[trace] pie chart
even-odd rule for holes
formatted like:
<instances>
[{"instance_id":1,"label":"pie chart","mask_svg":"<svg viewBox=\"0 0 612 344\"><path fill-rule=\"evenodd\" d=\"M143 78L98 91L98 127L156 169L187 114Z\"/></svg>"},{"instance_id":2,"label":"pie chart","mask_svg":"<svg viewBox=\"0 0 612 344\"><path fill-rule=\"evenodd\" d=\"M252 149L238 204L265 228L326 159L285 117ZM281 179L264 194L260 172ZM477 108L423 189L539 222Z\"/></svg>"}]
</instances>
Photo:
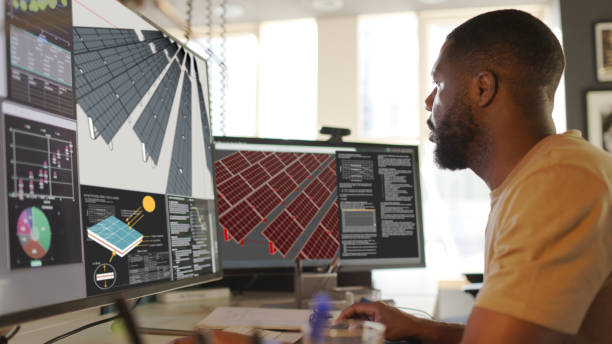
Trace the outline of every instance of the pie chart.
<instances>
[{"instance_id":1,"label":"pie chart","mask_svg":"<svg viewBox=\"0 0 612 344\"><path fill-rule=\"evenodd\" d=\"M28 256L33 259L40 259L46 255L50 247L51 241L51 228L48 219L42 210L36 207L30 207L25 209L21 212L17 222L17 235L22 248L26 254Z\"/></svg>"}]
</instances>

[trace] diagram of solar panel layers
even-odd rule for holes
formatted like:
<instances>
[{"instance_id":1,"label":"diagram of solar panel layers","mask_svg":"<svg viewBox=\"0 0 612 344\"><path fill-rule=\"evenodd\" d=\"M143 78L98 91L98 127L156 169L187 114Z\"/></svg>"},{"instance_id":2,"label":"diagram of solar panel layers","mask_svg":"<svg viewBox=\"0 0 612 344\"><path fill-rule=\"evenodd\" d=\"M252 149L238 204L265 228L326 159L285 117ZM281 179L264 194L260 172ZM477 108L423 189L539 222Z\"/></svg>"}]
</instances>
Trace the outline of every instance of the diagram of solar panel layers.
<instances>
[{"instance_id":1,"label":"diagram of solar panel layers","mask_svg":"<svg viewBox=\"0 0 612 344\"><path fill-rule=\"evenodd\" d=\"M277 259L326 259L333 258L337 255L339 244L336 168L335 157L329 154L247 151L215 151L215 161L220 229L224 236L222 251L224 259Z\"/></svg>"},{"instance_id":2,"label":"diagram of solar panel layers","mask_svg":"<svg viewBox=\"0 0 612 344\"><path fill-rule=\"evenodd\" d=\"M47 0L5 0L7 37L8 41L7 50L8 71L7 76L8 95L10 99L56 114L72 119L76 118L75 110L72 56L73 48L72 23L72 0L51 1Z\"/></svg>"},{"instance_id":3,"label":"diagram of solar panel layers","mask_svg":"<svg viewBox=\"0 0 612 344\"><path fill-rule=\"evenodd\" d=\"M93 226L87 229L88 238L100 244L119 257L123 257L142 242L143 238L142 234L134 229L127 223L120 220L113 216L110 216ZM140 211L135 211L132 217L135 218L134 222L136 222L136 216L144 216L143 214L139 215Z\"/></svg>"},{"instance_id":4,"label":"diagram of solar panel layers","mask_svg":"<svg viewBox=\"0 0 612 344\"><path fill-rule=\"evenodd\" d=\"M220 268L216 236L217 236L215 217L215 205L213 200L200 200L188 197L167 195L167 202L170 236L170 244L172 255L172 271L174 280L195 277L217 272Z\"/></svg>"},{"instance_id":5,"label":"diagram of solar panel layers","mask_svg":"<svg viewBox=\"0 0 612 344\"><path fill-rule=\"evenodd\" d=\"M76 139L75 123L62 118L41 114L34 116L38 121L25 118L4 114L4 128L6 163L5 167L6 177L11 268L23 268L82 262L80 232L78 186L77 153L73 143ZM38 122L45 119L48 123Z\"/></svg>"},{"instance_id":6,"label":"diagram of solar panel layers","mask_svg":"<svg viewBox=\"0 0 612 344\"><path fill-rule=\"evenodd\" d=\"M164 195L81 185L82 205L82 214L84 233L85 270L87 283L87 295L93 295L171 279L171 269L165 197Z\"/></svg>"}]
</instances>

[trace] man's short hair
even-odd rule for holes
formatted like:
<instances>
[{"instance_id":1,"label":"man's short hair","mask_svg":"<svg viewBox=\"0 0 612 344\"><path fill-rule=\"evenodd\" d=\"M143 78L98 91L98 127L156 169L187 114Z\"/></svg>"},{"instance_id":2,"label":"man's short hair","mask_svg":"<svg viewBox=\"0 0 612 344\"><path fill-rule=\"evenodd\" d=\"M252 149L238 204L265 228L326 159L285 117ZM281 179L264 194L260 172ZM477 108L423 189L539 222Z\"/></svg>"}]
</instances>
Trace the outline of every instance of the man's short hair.
<instances>
[{"instance_id":1,"label":"man's short hair","mask_svg":"<svg viewBox=\"0 0 612 344\"><path fill-rule=\"evenodd\" d=\"M455 28L446 38L452 41L449 48L449 57L457 61L465 62L465 66L472 72L485 68L494 72L505 71L502 76L515 85L522 88L529 88L533 87L546 90L551 100L558 85L565 64L563 52L559 42L553 33L545 24L535 17L525 12L517 10L499 10L478 15Z\"/></svg>"}]
</instances>

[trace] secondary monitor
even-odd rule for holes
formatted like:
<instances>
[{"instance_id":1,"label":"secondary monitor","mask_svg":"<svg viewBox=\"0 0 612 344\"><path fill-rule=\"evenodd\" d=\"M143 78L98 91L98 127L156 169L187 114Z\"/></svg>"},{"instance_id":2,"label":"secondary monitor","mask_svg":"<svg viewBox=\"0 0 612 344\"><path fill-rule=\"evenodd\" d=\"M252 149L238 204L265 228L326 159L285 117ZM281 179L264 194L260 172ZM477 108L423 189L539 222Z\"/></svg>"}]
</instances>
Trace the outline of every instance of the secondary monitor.
<instances>
[{"instance_id":1,"label":"secondary monitor","mask_svg":"<svg viewBox=\"0 0 612 344\"><path fill-rule=\"evenodd\" d=\"M131 298L221 278L221 269L215 228L217 221L210 131L207 113L207 65L205 60L118 2L93 0L22 1L4 0L1 12L5 30L2 34L0 76L1 115L0 120L0 160L1 164L0 207L2 253L0 257L0 326L62 312L109 303L118 297Z\"/></svg>"},{"instance_id":2,"label":"secondary monitor","mask_svg":"<svg viewBox=\"0 0 612 344\"><path fill-rule=\"evenodd\" d=\"M352 143L332 144L325 142L223 137L216 137L213 155L215 165L219 219L219 238L224 269L288 268L293 266L295 260L304 260L304 265L323 265L338 256L343 271L393 267L424 266L422 219L417 146Z\"/></svg>"}]
</instances>

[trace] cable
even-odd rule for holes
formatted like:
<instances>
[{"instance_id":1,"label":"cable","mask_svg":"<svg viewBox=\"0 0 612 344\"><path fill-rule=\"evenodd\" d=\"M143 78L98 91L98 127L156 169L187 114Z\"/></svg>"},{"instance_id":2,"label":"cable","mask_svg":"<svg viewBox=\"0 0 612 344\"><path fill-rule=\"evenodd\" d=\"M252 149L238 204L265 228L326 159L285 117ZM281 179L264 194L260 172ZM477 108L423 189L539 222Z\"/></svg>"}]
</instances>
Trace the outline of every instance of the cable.
<instances>
[{"instance_id":1,"label":"cable","mask_svg":"<svg viewBox=\"0 0 612 344\"><path fill-rule=\"evenodd\" d=\"M187 0L186 4L187 6L187 17L185 31L185 39L187 43L191 38L192 34L192 28L193 8L193 0Z\"/></svg>"},{"instance_id":2,"label":"cable","mask_svg":"<svg viewBox=\"0 0 612 344\"><path fill-rule=\"evenodd\" d=\"M5 344L17 334L21 328L20 325L16 325L6 336L1 336L0 339L0 344Z\"/></svg>"},{"instance_id":3,"label":"cable","mask_svg":"<svg viewBox=\"0 0 612 344\"><path fill-rule=\"evenodd\" d=\"M124 299L119 297L115 302L116 305L119 310L119 315L123 318L123 322L124 326L127 330L128 335L132 344L142 344L142 341L138 333L135 321Z\"/></svg>"},{"instance_id":4,"label":"cable","mask_svg":"<svg viewBox=\"0 0 612 344\"><path fill-rule=\"evenodd\" d=\"M208 42L209 47L211 46L211 42L213 33L212 10L212 5L211 0L206 0L205 3L205 10L207 21L207 25L206 38Z\"/></svg>"},{"instance_id":5,"label":"cable","mask_svg":"<svg viewBox=\"0 0 612 344\"><path fill-rule=\"evenodd\" d=\"M414 311L425 315L431 319L431 320L435 320L433 316L427 312L419 309L408 307L402 307L396 306L396 308L409 311Z\"/></svg>"},{"instance_id":6,"label":"cable","mask_svg":"<svg viewBox=\"0 0 612 344\"><path fill-rule=\"evenodd\" d=\"M226 94L228 83L226 63L226 27L226 14L227 0L222 0L221 4L220 23L220 38L221 38L219 55L221 59L221 81L220 104L220 109L219 113L220 119L220 131L222 136L226 136L225 127L225 113L226 109L225 104L226 98Z\"/></svg>"},{"instance_id":7,"label":"cable","mask_svg":"<svg viewBox=\"0 0 612 344\"><path fill-rule=\"evenodd\" d=\"M87 329L107 322L115 320L121 317L121 314L117 314L117 315L104 319L87 324L68 332L58 336L44 343L45 344L51 344L68 337L83 331ZM132 307L132 310L138 305L142 298L138 298Z\"/></svg>"}]
</instances>

